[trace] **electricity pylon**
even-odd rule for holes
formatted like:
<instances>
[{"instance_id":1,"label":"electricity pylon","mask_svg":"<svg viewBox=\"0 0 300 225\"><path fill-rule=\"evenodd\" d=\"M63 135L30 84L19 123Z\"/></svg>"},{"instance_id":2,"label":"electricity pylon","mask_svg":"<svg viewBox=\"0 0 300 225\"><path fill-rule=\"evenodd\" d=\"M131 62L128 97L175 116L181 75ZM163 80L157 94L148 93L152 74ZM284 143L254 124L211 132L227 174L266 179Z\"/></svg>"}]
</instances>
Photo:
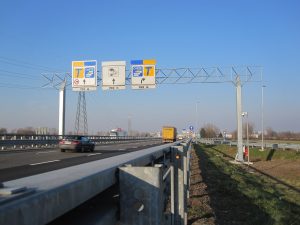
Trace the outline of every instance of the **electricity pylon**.
<instances>
[{"instance_id":1,"label":"electricity pylon","mask_svg":"<svg viewBox=\"0 0 300 225\"><path fill-rule=\"evenodd\" d=\"M80 91L78 94L78 99L76 116L75 123L75 128L74 133L78 135L79 134L87 135L88 133L87 113L86 108L86 104L85 93L84 91Z\"/></svg>"}]
</instances>

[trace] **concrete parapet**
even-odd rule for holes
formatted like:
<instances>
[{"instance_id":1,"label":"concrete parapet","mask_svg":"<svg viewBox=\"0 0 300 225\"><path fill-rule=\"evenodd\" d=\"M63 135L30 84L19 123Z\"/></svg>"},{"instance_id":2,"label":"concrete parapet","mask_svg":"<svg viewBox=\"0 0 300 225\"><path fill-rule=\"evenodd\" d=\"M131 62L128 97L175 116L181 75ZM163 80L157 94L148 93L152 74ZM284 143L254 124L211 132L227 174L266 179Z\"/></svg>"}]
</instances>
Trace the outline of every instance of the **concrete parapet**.
<instances>
[{"instance_id":1,"label":"concrete parapet","mask_svg":"<svg viewBox=\"0 0 300 225\"><path fill-rule=\"evenodd\" d=\"M162 166L148 167L133 167L121 167L119 175L120 189L120 199L121 221L121 225L142 225L146 224L151 225L161 225L163 220L163 181Z\"/></svg>"}]
</instances>

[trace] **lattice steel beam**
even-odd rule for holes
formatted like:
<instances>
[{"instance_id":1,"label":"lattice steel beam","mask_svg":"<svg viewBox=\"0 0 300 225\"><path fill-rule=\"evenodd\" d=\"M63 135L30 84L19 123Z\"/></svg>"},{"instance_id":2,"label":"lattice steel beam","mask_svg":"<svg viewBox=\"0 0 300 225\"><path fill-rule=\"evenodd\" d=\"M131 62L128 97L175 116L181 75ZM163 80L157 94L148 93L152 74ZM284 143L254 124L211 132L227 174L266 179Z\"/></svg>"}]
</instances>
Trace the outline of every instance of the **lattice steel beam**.
<instances>
[{"instance_id":1,"label":"lattice steel beam","mask_svg":"<svg viewBox=\"0 0 300 225\"><path fill-rule=\"evenodd\" d=\"M225 83L230 82L236 85L236 77L239 76L242 85L249 82L262 82L262 67L258 66L237 66L233 67L209 67L193 68L189 68L159 69L161 68L156 69L156 84L176 84L199 83ZM41 74L47 79L48 83L42 86L45 87L50 86L58 90L61 83L66 79L67 81L67 86L71 86L71 74L67 72L67 73ZM131 70L126 70L126 85L131 85ZM101 84L102 79L98 70L98 83Z\"/></svg>"}]
</instances>

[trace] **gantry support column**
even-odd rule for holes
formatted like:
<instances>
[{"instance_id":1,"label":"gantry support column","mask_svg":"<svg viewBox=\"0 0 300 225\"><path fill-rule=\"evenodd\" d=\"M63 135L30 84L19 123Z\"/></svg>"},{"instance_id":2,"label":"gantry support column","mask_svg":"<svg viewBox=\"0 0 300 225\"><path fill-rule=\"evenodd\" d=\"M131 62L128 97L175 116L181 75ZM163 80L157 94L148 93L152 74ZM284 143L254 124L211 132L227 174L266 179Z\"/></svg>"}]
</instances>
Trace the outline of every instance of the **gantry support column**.
<instances>
[{"instance_id":1,"label":"gantry support column","mask_svg":"<svg viewBox=\"0 0 300 225\"><path fill-rule=\"evenodd\" d=\"M242 130L242 94L241 85L241 81L239 76L237 76L236 79L236 99L237 115L236 113L237 119L237 155L236 160L241 161L239 162L244 162L243 155L243 149Z\"/></svg>"},{"instance_id":2,"label":"gantry support column","mask_svg":"<svg viewBox=\"0 0 300 225\"><path fill-rule=\"evenodd\" d=\"M59 136L61 136L65 135L65 97L66 91L65 89L66 85L66 81L62 82L59 92L59 132Z\"/></svg>"}]
</instances>

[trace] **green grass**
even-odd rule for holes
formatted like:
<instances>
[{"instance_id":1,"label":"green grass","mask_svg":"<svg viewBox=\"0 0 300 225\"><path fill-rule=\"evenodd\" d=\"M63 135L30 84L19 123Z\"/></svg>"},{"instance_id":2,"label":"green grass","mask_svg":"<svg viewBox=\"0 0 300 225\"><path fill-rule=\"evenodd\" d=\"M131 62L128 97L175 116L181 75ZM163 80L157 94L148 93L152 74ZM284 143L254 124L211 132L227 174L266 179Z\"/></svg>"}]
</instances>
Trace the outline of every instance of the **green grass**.
<instances>
[{"instance_id":1,"label":"green grass","mask_svg":"<svg viewBox=\"0 0 300 225\"><path fill-rule=\"evenodd\" d=\"M266 143L273 143L282 144L280 143L285 144L300 144L300 141L298 140L265 140Z\"/></svg>"},{"instance_id":2,"label":"green grass","mask_svg":"<svg viewBox=\"0 0 300 225\"><path fill-rule=\"evenodd\" d=\"M262 175L250 173L245 169L239 165L235 165L230 163L211 147L200 145L195 145L196 154L200 157L200 165L202 168L203 181L207 184L213 207L215 210L219 224L269 224L283 225L288 224L300 224L300 196L299 192L293 190L283 185L279 184L271 179ZM225 148L225 146L219 146L221 151L229 153L236 153L231 149ZM263 152L257 152L256 157L264 159L267 153ZM231 213L222 213L227 210ZM282 157L280 154L275 157Z\"/></svg>"},{"instance_id":3,"label":"green grass","mask_svg":"<svg viewBox=\"0 0 300 225\"><path fill-rule=\"evenodd\" d=\"M298 152L294 150L288 150L276 149L278 150L267 149L263 151L260 151L260 148L251 148L250 146L250 157L251 161L266 161L269 159L276 160L274 159L291 160L295 160L300 159L300 152ZM231 156L231 157L235 157L235 156L237 152L237 148L232 146L224 145L218 145L214 146L214 148L222 152Z\"/></svg>"}]
</instances>

